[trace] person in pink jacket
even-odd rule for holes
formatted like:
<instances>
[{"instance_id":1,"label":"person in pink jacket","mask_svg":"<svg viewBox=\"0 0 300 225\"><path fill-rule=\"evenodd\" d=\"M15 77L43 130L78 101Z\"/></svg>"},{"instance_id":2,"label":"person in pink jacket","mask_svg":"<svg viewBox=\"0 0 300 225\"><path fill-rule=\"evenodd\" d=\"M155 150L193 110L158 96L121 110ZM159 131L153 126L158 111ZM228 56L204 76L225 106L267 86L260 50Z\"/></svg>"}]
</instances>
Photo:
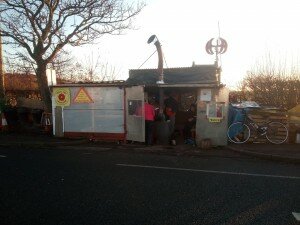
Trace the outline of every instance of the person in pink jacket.
<instances>
[{"instance_id":1,"label":"person in pink jacket","mask_svg":"<svg viewBox=\"0 0 300 225\"><path fill-rule=\"evenodd\" d=\"M144 105L145 115L145 139L146 145L152 145L153 143L153 131L155 115L155 109L153 105L150 103L152 103L150 99L150 102L145 101Z\"/></svg>"}]
</instances>

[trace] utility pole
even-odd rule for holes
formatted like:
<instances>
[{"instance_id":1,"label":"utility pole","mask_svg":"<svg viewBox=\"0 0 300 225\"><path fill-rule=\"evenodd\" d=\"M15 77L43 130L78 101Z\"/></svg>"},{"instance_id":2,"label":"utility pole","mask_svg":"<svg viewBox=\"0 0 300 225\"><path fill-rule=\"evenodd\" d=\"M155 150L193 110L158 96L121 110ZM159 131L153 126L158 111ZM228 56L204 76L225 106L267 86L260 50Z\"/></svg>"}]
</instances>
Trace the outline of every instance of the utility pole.
<instances>
[{"instance_id":1,"label":"utility pole","mask_svg":"<svg viewBox=\"0 0 300 225\"><path fill-rule=\"evenodd\" d=\"M2 46L2 39L1 28L0 30L0 99L3 99L5 96L5 76L3 67L3 63ZM0 4L2 1L3 0L0 0ZM1 23L0 25L1 27Z\"/></svg>"},{"instance_id":2,"label":"utility pole","mask_svg":"<svg viewBox=\"0 0 300 225\"><path fill-rule=\"evenodd\" d=\"M1 30L0 32L0 99L3 99L5 96L5 76L3 68L3 63L2 46L2 39Z\"/></svg>"}]
</instances>

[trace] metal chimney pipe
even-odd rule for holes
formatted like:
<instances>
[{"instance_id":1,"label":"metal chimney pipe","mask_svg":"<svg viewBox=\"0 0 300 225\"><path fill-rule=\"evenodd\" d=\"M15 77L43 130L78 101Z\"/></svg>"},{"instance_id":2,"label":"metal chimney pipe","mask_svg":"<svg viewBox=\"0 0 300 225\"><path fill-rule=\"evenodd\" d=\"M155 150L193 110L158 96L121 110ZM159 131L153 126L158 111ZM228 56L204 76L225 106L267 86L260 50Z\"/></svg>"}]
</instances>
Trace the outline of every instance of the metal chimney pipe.
<instances>
[{"instance_id":1,"label":"metal chimney pipe","mask_svg":"<svg viewBox=\"0 0 300 225\"><path fill-rule=\"evenodd\" d=\"M158 55L158 70L159 78L157 82L157 84L164 84L164 80L163 67L163 58L161 45L157 37L155 36L157 35L152 35L148 40L148 44L149 44L154 41L155 38L156 40L154 44L156 46Z\"/></svg>"},{"instance_id":2,"label":"metal chimney pipe","mask_svg":"<svg viewBox=\"0 0 300 225\"><path fill-rule=\"evenodd\" d=\"M161 45L159 41L158 40L154 43L157 49L158 55L158 67L159 81L158 79L157 83L162 83L163 85L164 81L163 66L163 59Z\"/></svg>"}]
</instances>

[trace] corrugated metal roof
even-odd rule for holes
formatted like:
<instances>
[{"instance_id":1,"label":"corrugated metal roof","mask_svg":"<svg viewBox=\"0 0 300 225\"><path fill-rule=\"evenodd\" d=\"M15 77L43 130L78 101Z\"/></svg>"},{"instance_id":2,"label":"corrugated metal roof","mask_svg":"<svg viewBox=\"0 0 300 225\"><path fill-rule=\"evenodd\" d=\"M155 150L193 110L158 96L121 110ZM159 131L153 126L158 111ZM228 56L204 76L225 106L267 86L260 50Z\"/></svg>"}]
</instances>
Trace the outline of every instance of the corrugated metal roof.
<instances>
[{"instance_id":1,"label":"corrugated metal roof","mask_svg":"<svg viewBox=\"0 0 300 225\"><path fill-rule=\"evenodd\" d=\"M220 69L214 65L196 65L198 66L186 67L170 68L164 69L164 80L165 84L219 84L218 75ZM136 85L151 85L156 84L159 76L157 69L133 69L129 71L129 77L126 82L127 84Z\"/></svg>"},{"instance_id":2,"label":"corrugated metal roof","mask_svg":"<svg viewBox=\"0 0 300 225\"><path fill-rule=\"evenodd\" d=\"M125 81L121 80L116 80L118 81L112 81L94 82L85 82L67 83L57 83L59 84L52 86L55 87L84 87L101 87L118 86L124 86L126 85Z\"/></svg>"}]
</instances>

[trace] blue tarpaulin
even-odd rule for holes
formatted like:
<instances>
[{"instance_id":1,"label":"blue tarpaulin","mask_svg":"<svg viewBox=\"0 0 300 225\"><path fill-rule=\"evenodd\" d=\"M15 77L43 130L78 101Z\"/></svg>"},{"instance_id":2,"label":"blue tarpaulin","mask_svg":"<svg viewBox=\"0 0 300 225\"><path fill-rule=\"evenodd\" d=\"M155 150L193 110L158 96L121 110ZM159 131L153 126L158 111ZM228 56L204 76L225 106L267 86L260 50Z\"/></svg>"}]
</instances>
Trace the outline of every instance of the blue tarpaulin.
<instances>
[{"instance_id":1,"label":"blue tarpaulin","mask_svg":"<svg viewBox=\"0 0 300 225\"><path fill-rule=\"evenodd\" d=\"M246 110L243 108L239 108L235 107L230 104L229 107L229 116L228 120L229 124L230 125L235 122L243 122L245 119L246 114Z\"/></svg>"},{"instance_id":2,"label":"blue tarpaulin","mask_svg":"<svg viewBox=\"0 0 300 225\"><path fill-rule=\"evenodd\" d=\"M229 119L228 117L229 126L233 123L238 122L242 122L239 127L239 125L234 126L234 128L230 129L229 133L228 134L230 137L231 138L235 137L237 134L241 133L243 128L242 124L244 121L246 117L247 110L246 108L242 108L234 107L231 103L229 106Z\"/></svg>"}]
</instances>

